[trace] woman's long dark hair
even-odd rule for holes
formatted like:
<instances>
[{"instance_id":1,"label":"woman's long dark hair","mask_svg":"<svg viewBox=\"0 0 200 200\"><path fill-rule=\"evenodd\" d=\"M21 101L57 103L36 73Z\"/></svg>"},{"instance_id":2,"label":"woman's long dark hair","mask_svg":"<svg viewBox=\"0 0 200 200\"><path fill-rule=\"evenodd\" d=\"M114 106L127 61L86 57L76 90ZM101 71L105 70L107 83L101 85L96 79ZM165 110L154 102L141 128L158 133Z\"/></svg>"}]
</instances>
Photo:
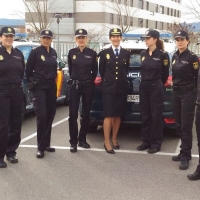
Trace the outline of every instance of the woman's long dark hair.
<instances>
[{"instance_id":1,"label":"woman's long dark hair","mask_svg":"<svg viewBox=\"0 0 200 200\"><path fill-rule=\"evenodd\" d=\"M157 48L164 51L164 45L163 41L158 38L157 37L156 46Z\"/></svg>"}]
</instances>

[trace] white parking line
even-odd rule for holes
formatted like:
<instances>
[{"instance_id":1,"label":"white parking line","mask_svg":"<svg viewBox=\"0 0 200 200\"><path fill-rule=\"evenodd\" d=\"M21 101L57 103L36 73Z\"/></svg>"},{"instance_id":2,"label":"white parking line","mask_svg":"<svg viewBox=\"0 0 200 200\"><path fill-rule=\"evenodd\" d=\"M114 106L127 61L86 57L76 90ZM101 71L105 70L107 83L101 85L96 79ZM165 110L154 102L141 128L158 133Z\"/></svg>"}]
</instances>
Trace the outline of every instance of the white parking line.
<instances>
[{"instance_id":1,"label":"white parking line","mask_svg":"<svg viewBox=\"0 0 200 200\"><path fill-rule=\"evenodd\" d=\"M147 151L142 151L126 150L116 150L116 153L125 153L140 154L148 154ZM104 149L96 148L85 149L80 147L78 147L78 150L85 151L91 151L104 152L102 151L106 152L105 151ZM157 152L156 155L160 155L171 156L178 155L175 153L171 153L161 152ZM20 145L20 147L27 148L37 148L37 145ZM70 148L70 147L52 146L53 147L57 149L65 150L69 150ZM198 159L199 155L193 154L192 157L197 157Z\"/></svg>"},{"instance_id":2,"label":"white parking line","mask_svg":"<svg viewBox=\"0 0 200 200\"><path fill-rule=\"evenodd\" d=\"M20 144L21 144L31 139L37 135L37 132L36 132L32 134L23 139L22 139ZM52 127L54 127L68 120L70 118L68 117L66 118L64 118L64 119L57 122L52 125Z\"/></svg>"}]
</instances>

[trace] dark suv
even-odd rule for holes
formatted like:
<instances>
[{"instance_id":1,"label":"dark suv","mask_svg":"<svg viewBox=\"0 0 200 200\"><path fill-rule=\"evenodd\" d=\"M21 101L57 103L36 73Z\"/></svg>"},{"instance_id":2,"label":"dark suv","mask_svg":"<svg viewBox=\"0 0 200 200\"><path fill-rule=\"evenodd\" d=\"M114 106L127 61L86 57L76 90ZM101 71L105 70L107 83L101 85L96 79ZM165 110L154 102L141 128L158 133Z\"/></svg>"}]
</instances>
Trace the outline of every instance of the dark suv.
<instances>
[{"instance_id":1,"label":"dark suv","mask_svg":"<svg viewBox=\"0 0 200 200\"><path fill-rule=\"evenodd\" d=\"M128 72L129 89L127 97L127 103L125 116L122 119L122 124L141 124L141 118L139 106L139 95L140 73L140 54L142 50L146 49L144 42L140 41L133 41L131 42L125 42L121 43L121 46L126 49L130 50L131 54L129 73ZM98 125L102 125L104 120L103 113L103 108L101 88L101 78L99 74L95 81L95 93L90 113L90 117L89 132L93 132L97 129ZM173 111L172 98L172 76L170 75L164 87L164 94L165 94L164 98L163 117L164 127L166 128L175 129L175 123ZM174 52L175 48L174 43L165 43L165 50L169 53L169 57ZM109 44L103 48L109 48L110 46Z\"/></svg>"}]
</instances>

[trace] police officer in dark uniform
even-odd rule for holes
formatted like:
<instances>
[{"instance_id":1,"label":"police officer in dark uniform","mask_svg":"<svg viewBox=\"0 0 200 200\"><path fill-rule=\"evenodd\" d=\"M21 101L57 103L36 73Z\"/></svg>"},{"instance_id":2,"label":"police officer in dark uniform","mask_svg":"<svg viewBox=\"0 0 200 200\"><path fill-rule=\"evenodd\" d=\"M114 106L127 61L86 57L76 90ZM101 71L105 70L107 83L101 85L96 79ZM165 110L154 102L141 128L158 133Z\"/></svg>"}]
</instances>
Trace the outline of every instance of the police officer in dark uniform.
<instances>
[{"instance_id":1,"label":"police officer in dark uniform","mask_svg":"<svg viewBox=\"0 0 200 200\"><path fill-rule=\"evenodd\" d=\"M104 50L100 52L99 57L100 58L99 65L99 70L102 80L103 105L104 121L103 125L104 131L104 147L107 153L113 154L116 152L112 149L120 149L119 145L117 141L117 136L121 121L121 119L124 115L126 110L126 106L128 87L127 72L128 74L130 56L130 52L120 47L120 43L122 39L122 31L118 28L114 28L109 31L109 38L112 44L109 48ZM112 140L110 137L112 130Z\"/></svg>"},{"instance_id":2,"label":"police officer in dark uniform","mask_svg":"<svg viewBox=\"0 0 200 200\"><path fill-rule=\"evenodd\" d=\"M86 47L87 45L87 31L84 29L78 29L75 33L75 40L78 46L77 48L74 48L69 51L68 58L69 69L70 79L69 83L70 87L69 106L69 127L70 139L69 141L71 145L70 152L77 152L77 143L81 147L86 148L90 148L90 145L86 141L86 135L88 130L89 122L89 117L92 101L94 90L94 81L97 75L98 65L96 52L91 49ZM78 111L80 100L82 97L82 104L81 125L80 130L78 135L78 126L77 121L78 115Z\"/></svg>"},{"instance_id":3,"label":"police officer in dark uniform","mask_svg":"<svg viewBox=\"0 0 200 200\"><path fill-rule=\"evenodd\" d=\"M146 45L149 49L141 51L141 83L139 87L140 105L140 109L142 120L141 138L144 143L136 148L140 151L148 149L148 153L155 153L159 151L161 147L163 139L163 119L162 115L163 111L164 91L163 87L166 82L168 78L169 72L169 59L168 55L164 50L163 42L159 39L160 35L158 31L150 29L144 35Z\"/></svg>"},{"instance_id":4,"label":"police officer in dark uniform","mask_svg":"<svg viewBox=\"0 0 200 200\"><path fill-rule=\"evenodd\" d=\"M198 91L196 105L196 117L195 121L197 136L199 156L199 163L194 173L192 174L188 174L187 177L191 180L199 180L200 178L200 69L198 72L198 83L197 87Z\"/></svg>"},{"instance_id":5,"label":"police officer in dark uniform","mask_svg":"<svg viewBox=\"0 0 200 200\"><path fill-rule=\"evenodd\" d=\"M198 58L193 52L189 51L187 47L189 43L189 37L186 31L180 30L175 33L175 37L177 48L178 46L178 51L173 54L172 60L173 94L174 113L177 131L181 138L180 152L177 156L173 156L172 159L174 161L181 161L180 166L179 164L179 169L183 170L188 169L189 165L189 160L191 160L192 138L192 131L194 116L196 96L196 91L198 72L199 66L198 62Z\"/></svg>"},{"instance_id":6,"label":"police officer in dark uniform","mask_svg":"<svg viewBox=\"0 0 200 200\"><path fill-rule=\"evenodd\" d=\"M24 70L25 66L24 61L24 57L21 51L17 49L12 46L14 40L15 30L11 27L2 27L0 34L0 38L2 42L0 46L0 168L4 168L7 167L7 163L3 161L6 154L7 160L11 163L17 163L18 159L16 156L16 150L20 144L21 138L22 113L23 99L23 90L21 85L24 74Z\"/></svg>"},{"instance_id":7,"label":"police officer in dark uniform","mask_svg":"<svg viewBox=\"0 0 200 200\"><path fill-rule=\"evenodd\" d=\"M26 76L29 83L29 90L31 90L33 95L33 99L34 109L37 116L37 136L38 150L36 156L38 158L44 158L44 151L55 152L55 148L50 147L51 135L52 124L56 111L56 101L57 95L56 97L57 89L56 85L57 69L57 54L55 50L51 46L53 35L50 30L42 30L40 34L40 38L41 46L37 47L31 51L27 61L26 70Z\"/></svg>"}]
</instances>

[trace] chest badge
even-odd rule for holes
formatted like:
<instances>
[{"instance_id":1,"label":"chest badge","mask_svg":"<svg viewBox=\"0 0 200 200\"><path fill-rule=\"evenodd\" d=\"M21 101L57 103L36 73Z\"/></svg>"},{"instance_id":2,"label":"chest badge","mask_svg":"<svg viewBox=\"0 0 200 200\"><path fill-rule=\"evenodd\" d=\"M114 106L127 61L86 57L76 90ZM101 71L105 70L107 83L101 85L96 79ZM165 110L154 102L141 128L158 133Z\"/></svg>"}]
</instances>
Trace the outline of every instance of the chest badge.
<instances>
[{"instance_id":1,"label":"chest badge","mask_svg":"<svg viewBox=\"0 0 200 200\"><path fill-rule=\"evenodd\" d=\"M110 55L108 54L106 54L106 58L109 59L110 59Z\"/></svg>"},{"instance_id":2,"label":"chest badge","mask_svg":"<svg viewBox=\"0 0 200 200\"><path fill-rule=\"evenodd\" d=\"M45 58L42 54L41 56L41 60L45 61Z\"/></svg>"},{"instance_id":3,"label":"chest badge","mask_svg":"<svg viewBox=\"0 0 200 200\"><path fill-rule=\"evenodd\" d=\"M175 64L176 60L173 60L172 64Z\"/></svg>"},{"instance_id":4,"label":"chest badge","mask_svg":"<svg viewBox=\"0 0 200 200\"><path fill-rule=\"evenodd\" d=\"M146 60L145 59L144 55L142 58L142 61Z\"/></svg>"},{"instance_id":5,"label":"chest badge","mask_svg":"<svg viewBox=\"0 0 200 200\"><path fill-rule=\"evenodd\" d=\"M168 64L168 59L164 60L163 61L164 66L167 66Z\"/></svg>"},{"instance_id":6,"label":"chest badge","mask_svg":"<svg viewBox=\"0 0 200 200\"><path fill-rule=\"evenodd\" d=\"M73 59L75 60L76 59L76 55L73 55Z\"/></svg>"},{"instance_id":7,"label":"chest badge","mask_svg":"<svg viewBox=\"0 0 200 200\"><path fill-rule=\"evenodd\" d=\"M4 59L2 55L0 55L0 60L3 60Z\"/></svg>"},{"instance_id":8,"label":"chest badge","mask_svg":"<svg viewBox=\"0 0 200 200\"><path fill-rule=\"evenodd\" d=\"M199 67L198 62L194 62L193 64L193 68L196 69L200 68Z\"/></svg>"}]
</instances>

